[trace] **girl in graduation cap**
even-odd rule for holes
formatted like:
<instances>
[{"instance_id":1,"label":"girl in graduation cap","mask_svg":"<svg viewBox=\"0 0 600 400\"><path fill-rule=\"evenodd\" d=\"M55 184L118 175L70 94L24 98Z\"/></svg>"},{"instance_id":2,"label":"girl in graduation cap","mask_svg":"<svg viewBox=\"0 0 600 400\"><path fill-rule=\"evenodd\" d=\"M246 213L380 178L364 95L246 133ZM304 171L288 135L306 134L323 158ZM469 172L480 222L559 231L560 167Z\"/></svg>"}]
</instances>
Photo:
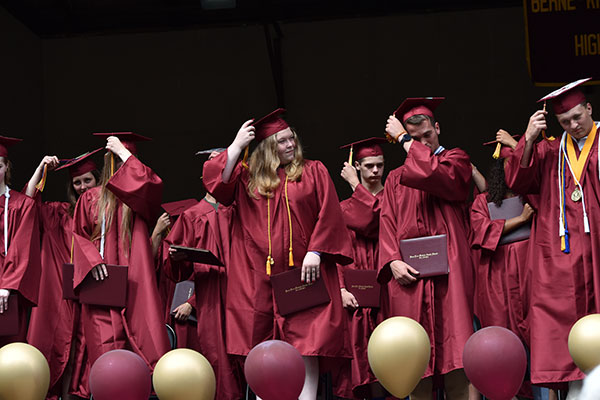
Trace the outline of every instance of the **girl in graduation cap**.
<instances>
[{"instance_id":1,"label":"girl in graduation cap","mask_svg":"<svg viewBox=\"0 0 600 400\"><path fill-rule=\"evenodd\" d=\"M11 164L8 158L8 147L22 140L18 139L0 136L0 287L0 317L5 313L9 314L16 308L18 315L18 324L10 326L3 321L0 326L5 333L0 338L0 348L9 343L16 342L25 342L27 333L27 316L31 307L37 304L41 269L40 265L39 226L37 211L34 201L28 197L9 188L11 172Z\"/></svg>"},{"instance_id":2,"label":"girl in graduation cap","mask_svg":"<svg viewBox=\"0 0 600 400\"><path fill-rule=\"evenodd\" d=\"M163 186L162 180L136 157L136 142L149 139L131 132L97 133L93 135L106 138L106 152L100 185L85 192L80 198L74 213L74 286L77 291L88 274L97 280L107 279L108 273L107 264L128 266L126 308L109 307L89 304L82 304L82 319L89 359L91 365L105 352L116 349L129 349L140 355L152 370L161 355L170 349L163 319L162 307L157 291L154 262L148 228L156 219L159 212Z\"/></svg>"},{"instance_id":3,"label":"girl in graduation cap","mask_svg":"<svg viewBox=\"0 0 600 400\"><path fill-rule=\"evenodd\" d=\"M227 304L226 311L227 349L230 354L246 356L253 347L265 340L281 339L295 346L305 359L306 379L300 399L316 399L320 358L349 357L347 328L345 330L336 262L345 265L351 262L352 249L333 184L327 170L321 162L304 159L297 135L280 116L285 110L279 109L257 121L245 121L228 150L204 164L203 181L208 191L221 203L228 205L235 203L232 225L231 253L228 273ZM307 282L323 279L332 301L283 316L273 298L270 276L301 267L301 279ZM253 142L258 142L247 163L239 160L241 152Z\"/></svg>"},{"instance_id":4,"label":"girl in graduation cap","mask_svg":"<svg viewBox=\"0 0 600 400\"><path fill-rule=\"evenodd\" d=\"M41 234L41 260L42 270L41 281L46 284L40 286L38 306L32 310L27 341L36 347L45 355L50 367L50 387L47 399L54 400L60 397L66 399L69 394L85 398L89 397L89 368L81 324L79 324L80 304L76 301L63 299L62 287L63 281L63 264L72 262L72 223L75 204L80 195L89 189L98 185L100 176L96 165L91 156L101 150L100 148L69 160L60 161L56 156L45 156L30 179L25 189L27 195L35 199L38 208ZM67 202L41 202L41 193L44 189L48 171L68 169L70 177L67 187Z\"/></svg>"}]
</instances>

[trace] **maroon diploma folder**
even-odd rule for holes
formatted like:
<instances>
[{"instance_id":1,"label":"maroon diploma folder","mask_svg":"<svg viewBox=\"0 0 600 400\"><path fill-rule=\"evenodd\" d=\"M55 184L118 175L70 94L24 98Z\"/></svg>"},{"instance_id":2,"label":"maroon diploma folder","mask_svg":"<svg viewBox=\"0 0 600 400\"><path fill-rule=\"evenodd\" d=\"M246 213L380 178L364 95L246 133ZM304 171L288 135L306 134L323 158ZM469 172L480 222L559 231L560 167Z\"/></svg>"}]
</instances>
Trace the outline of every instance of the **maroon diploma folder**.
<instances>
[{"instance_id":1,"label":"maroon diploma folder","mask_svg":"<svg viewBox=\"0 0 600 400\"><path fill-rule=\"evenodd\" d=\"M78 296L75 294L73 286L74 274L74 265L69 263L62 264L62 279L63 299L78 300Z\"/></svg>"},{"instance_id":2,"label":"maroon diploma folder","mask_svg":"<svg viewBox=\"0 0 600 400\"><path fill-rule=\"evenodd\" d=\"M125 307L126 303L128 268L127 266L123 266L107 264L108 277L103 280L95 280L90 272L80 285L79 294L79 301L83 304L87 304L120 308Z\"/></svg>"},{"instance_id":3,"label":"maroon diploma folder","mask_svg":"<svg viewBox=\"0 0 600 400\"><path fill-rule=\"evenodd\" d=\"M218 258L209 250L198 248L193 248L175 245L171 245L172 248L177 249L178 252L183 252L186 256L186 261L197 263L213 265L220 266L225 266L219 258Z\"/></svg>"},{"instance_id":4,"label":"maroon diploma folder","mask_svg":"<svg viewBox=\"0 0 600 400\"><path fill-rule=\"evenodd\" d=\"M522 199L517 196L512 198L504 199L500 208L495 203L491 202L488 203L488 209L492 220L502 219L505 220L521 215L524 207ZM531 221L526 224L522 225L516 229L504 235L500 238L499 245L510 243L527 239L529 238L531 229Z\"/></svg>"},{"instance_id":5,"label":"maroon diploma folder","mask_svg":"<svg viewBox=\"0 0 600 400\"><path fill-rule=\"evenodd\" d=\"M361 270L350 268L346 268L344 271L344 278L346 286L346 290L353 294L358 303L359 307L371 307L376 308L380 306L380 285L377 281L377 271L373 270Z\"/></svg>"},{"instance_id":6,"label":"maroon diploma folder","mask_svg":"<svg viewBox=\"0 0 600 400\"><path fill-rule=\"evenodd\" d=\"M447 275L449 271L447 252L447 239L445 234L441 235L429 236L403 240L400 241L400 247L403 261L421 273L417 276L421 278L442 275Z\"/></svg>"},{"instance_id":7,"label":"maroon diploma folder","mask_svg":"<svg viewBox=\"0 0 600 400\"><path fill-rule=\"evenodd\" d=\"M19 332L18 294L10 294L8 301L8 309L1 314L0 315L0 336L16 336Z\"/></svg>"},{"instance_id":8,"label":"maroon diploma folder","mask_svg":"<svg viewBox=\"0 0 600 400\"><path fill-rule=\"evenodd\" d=\"M295 269L274 275L271 275L270 279L279 314L284 315L310 308L330 301L330 296L322 276L314 282L301 282L301 268L293 268Z\"/></svg>"},{"instance_id":9,"label":"maroon diploma folder","mask_svg":"<svg viewBox=\"0 0 600 400\"><path fill-rule=\"evenodd\" d=\"M195 282L190 280L177 283L175 287L173 298L170 310L170 314L173 316L176 314L175 309L182 304L186 302L189 298L193 296L195 289ZM194 314L194 310L188 317L188 321L197 322L197 318ZM191 305L195 307L195 303Z\"/></svg>"}]
</instances>

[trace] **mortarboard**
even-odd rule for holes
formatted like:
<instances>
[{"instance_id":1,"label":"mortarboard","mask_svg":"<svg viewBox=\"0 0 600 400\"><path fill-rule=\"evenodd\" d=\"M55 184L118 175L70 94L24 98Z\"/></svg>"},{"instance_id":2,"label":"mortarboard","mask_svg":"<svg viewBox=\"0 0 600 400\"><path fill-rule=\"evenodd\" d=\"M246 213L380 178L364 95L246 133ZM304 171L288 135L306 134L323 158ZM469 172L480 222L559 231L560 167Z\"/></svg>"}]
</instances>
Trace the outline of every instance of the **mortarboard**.
<instances>
[{"instance_id":1,"label":"mortarboard","mask_svg":"<svg viewBox=\"0 0 600 400\"><path fill-rule=\"evenodd\" d=\"M394 116L403 124L409 117L416 115L426 115L433 118L433 112L446 97L423 97L421 98L406 98L394 113Z\"/></svg>"},{"instance_id":2,"label":"mortarboard","mask_svg":"<svg viewBox=\"0 0 600 400\"><path fill-rule=\"evenodd\" d=\"M96 164L90 157L104 148L101 147L92 151L83 154L79 156L72 159L68 160L62 165L57 168L56 167L56 171L63 169L68 168L70 173L71 177L76 177L98 169Z\"/></svg>"},{"instance_id":3,"label":"mortarboard","mask_svg":"<svg viewBox=\"0 0 600 400\"><path fill-rule=\"evenodd\" d=\"M255 128L255 140L259 142L289 127L286 121L281 118L281 115L287 111L282 108L278 108L272 112L257 121L252 123Z\"/></svg>"},{"instance_id":4,"label":"mortarboard","mask_svg":"<svg viewBox=\"0 0 600 400\"><path fill-rule=\"evenodd\" d=\"M8 137L0 136L0 157L8 157L8 147L10 147L13 145L22 141L22 139Z\"/></svg>"},{"instance_id":5,"label":"mortarboard","mask_svg":"<svg viewBox=\"0 0 600 400\"><path fill-rule=\"evenodd\" d=\"M380 146L381 143L385 143L387 139L380 137L373 137L361 140L341 146L340 149L350 148L350 153L348 161L351 165L354 152L356 154L355 159L359 160L366 157L383 155L383 152Z\"/></svg>"},{"instance_id":6,"label":"mortarboard","mask_svg":"<svg viewBox=\"0 0 600 400\"><path fill-rule=\"evenodd\" d=\"M552 100L552 104L555 114L561 114L570 110L574 107L587 101L579 86L593 78L589 77L572 82L554 91L537 101L545 103L548 100Z\"/></svg>"},{"instance_id":7,"label":"mortarboard","mask_svg":"<svg viewBox=\"0 0 600 400\"><path fill-rule=\"evenodd\" d=\"M106 133L93 133L94 136L98 136L106 138L110 136L114 136L118 137L125 147L133 154L137 154L137 149L135 143L142 141L150 141L153 139L131 132L108 132Z\"/></svg>"}]
</instances>

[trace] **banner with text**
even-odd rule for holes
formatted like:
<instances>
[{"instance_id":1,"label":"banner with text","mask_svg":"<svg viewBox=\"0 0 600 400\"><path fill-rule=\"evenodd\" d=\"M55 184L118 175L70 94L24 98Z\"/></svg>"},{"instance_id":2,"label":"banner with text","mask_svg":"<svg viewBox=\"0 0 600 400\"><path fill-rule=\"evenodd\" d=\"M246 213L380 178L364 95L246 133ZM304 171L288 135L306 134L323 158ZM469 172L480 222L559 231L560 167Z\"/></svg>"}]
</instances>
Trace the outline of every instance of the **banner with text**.
<instances>
[{"instance_id":1,"label":"banner with text","mask_svg":"<svg viewBox=\"0 0 600 400\"><path fill-rule=\"evenodd\" d=\"M600 0L524 0L524 5L527 41L527 54L529 67L532 79L536 84L547 85L561 85L581 78L592 77L596 80L600 79Z\"/></svg>"}]
</instances>

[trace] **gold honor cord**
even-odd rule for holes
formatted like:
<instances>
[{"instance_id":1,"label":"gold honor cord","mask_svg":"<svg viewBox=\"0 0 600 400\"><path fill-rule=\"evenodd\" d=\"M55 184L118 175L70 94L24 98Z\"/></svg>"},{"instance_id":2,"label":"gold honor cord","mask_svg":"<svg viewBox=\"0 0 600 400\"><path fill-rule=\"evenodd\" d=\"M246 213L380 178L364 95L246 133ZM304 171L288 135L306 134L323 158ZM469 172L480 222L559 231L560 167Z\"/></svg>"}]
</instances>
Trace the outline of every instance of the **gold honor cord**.
<instances>
[{"instance_id":1,"label":"gold honor cord","mask_svg":"<svg viewBox=\"0 0 600 400\"><path fill-rule=\"evenodd\" d=\"M583 148L578 158L577 157L574 146L572 138L567 138L566 142L567 152L568 158L573 171L572 171L575 177L578 182L581 180L581 176L587 159L591 150L597 132L597 128L595 124L593 124L593 127L586 140Z\"/></svg>"},{"instance_id":2,"label":"gold honor cord","mask_svg":"<svg viewBox=\"0 0 600 400\"><path fill-rule=\"evenodd\" d=\"M271 267L274 263L274 260L272 256L272 237L271 233L270 206L270 199L271 198L267 197L267 223L268 245L268 254L266 262L266 271L267 275L271 275ZM288 219L290 236L289 249L289 266L294 267L293 249L292 245L293 241L292 230L291 213L289 204L288 189L288 177L286 176L285 184L284 185L284 189Z\"/></svg>"},{"instance_id":3,"label":"gold honor cord","mask_svg":"<svg viewBox=\"0 0 600 400\"><path fill-rule=\"evenodd\" d=\"M71 246L70 253L70 262L72 265L73 261L74 245L74 236L72 236Z\"/></svg>"},{"instance_id":4,"label":"gold honor cord","mask_svg":"<svg viewBox=\"0 0 600 400\"><path fill-rule=\"evenodd\" d=\"M40 180L36 186L35 187L38 191L43 192L43 190L44 190L47 177L47 164L45 164L43 170L42 176Z\"/></svg>"}]
</instances>

